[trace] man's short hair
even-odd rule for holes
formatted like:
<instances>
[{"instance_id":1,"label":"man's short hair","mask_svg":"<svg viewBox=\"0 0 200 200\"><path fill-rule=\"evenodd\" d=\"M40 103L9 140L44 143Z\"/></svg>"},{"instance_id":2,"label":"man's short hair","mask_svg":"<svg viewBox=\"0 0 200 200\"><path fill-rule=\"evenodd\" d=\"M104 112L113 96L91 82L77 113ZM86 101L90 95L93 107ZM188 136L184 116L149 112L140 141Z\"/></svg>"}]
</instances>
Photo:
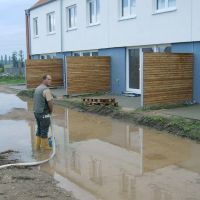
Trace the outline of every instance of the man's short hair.
<instances>
[{"instance_id":1,"label":"man's short hair","mask_svg":"<svg viewBox=\"0 0 200 200\"><path fill-rule=\"evenodd\" d=\"M42 80L46 80L48 75L49 74L46 74L42 76Z\"/></svg>"}]
</instances>

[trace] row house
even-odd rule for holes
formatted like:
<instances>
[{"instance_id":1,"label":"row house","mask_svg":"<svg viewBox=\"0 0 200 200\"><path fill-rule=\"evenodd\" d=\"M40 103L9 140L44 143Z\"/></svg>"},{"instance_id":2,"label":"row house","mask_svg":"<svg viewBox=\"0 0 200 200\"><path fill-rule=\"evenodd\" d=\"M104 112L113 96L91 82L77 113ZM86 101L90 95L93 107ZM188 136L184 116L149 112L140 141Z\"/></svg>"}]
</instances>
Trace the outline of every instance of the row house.
<instances>
[{"instance_id":1,"label":"row house","mask_svg":"<svg viewBox=\"0 0 200 200\"><path fill-rule=\"evenodd\" d=\"M193 80L193 101L200 102L200 24L198 20L200 17L199 8L200 10L200 0L41 0L26 11L27 23L27 36L28 56L32 59L60 58L67 59L68 56L111 56L111 81L112 93L119 94L123 92L132 92L137 94L141 94L142 87L143 56L144 52L161 52L184 53L192 53L194 57Z\"/></svg>"}]
</instances>

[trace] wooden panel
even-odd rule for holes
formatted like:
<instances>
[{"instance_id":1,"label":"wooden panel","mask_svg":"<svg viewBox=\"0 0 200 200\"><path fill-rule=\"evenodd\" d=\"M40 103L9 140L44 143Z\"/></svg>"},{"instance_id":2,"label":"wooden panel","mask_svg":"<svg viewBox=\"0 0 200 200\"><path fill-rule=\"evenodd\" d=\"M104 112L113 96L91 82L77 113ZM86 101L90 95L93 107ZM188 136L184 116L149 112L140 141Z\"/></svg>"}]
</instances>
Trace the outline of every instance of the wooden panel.
<instances>
[{"instance_id":1,"label":"wooden panel","mask_svg":"<svg viewBox=\"0 0 200 200\"><path fill-rule=\"evenodd\" d=\"M157 104L171 103L175 103L192 100L192 92L193 70L193 58L192 54L156 53L144 53L144 105Z\"/></svg>"},{"instance_id":2,"label":"wooden panel","mask_svg":"<svg viewBox=\"0 0 200 200\"><path fill-rule=\"evenodd\" d=\"M61 59L49 59L47 60L27 60L26 63L26 72L27 84L27 88L34 88L38 86L41 82L41 77L45 74L50 74L52 77L52 86L55 87L59 86L63 86L63 60Z\"/></svg>"},{"instance_id":3,"label":"wooden panel","mask_svg":"<svg viewBox=\"0 0 200 200\"><path fill-rule=\"evenodd\" d=\"M75 94L88 93L102 92L106 92L110 91L111 87L110 72L110 57L68 57L67 60L67 66L68 86L67 91L69 95Z\"/></svg>"}]
</instances>

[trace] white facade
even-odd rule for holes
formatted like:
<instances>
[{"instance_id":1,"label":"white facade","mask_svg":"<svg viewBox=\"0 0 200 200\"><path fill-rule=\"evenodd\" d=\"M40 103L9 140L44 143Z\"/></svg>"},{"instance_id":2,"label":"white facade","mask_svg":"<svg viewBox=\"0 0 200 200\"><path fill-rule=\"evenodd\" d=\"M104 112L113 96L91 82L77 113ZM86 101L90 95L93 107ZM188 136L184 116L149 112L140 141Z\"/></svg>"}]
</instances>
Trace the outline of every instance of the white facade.
<instances>
[{"instance_id":1,"label":"white facade","mask_svg":"<svg viewBox=\"0 0 200 200\"><path fill-rule=\"evenodd\" d=\"M90 50L106 48L139 46L146 45L171 43L175 43L196 41L200 41L200 25L198 21L200 17L200 0L176 0L176 7L171 9L156 13L155 0L136 0L135 15L127 19L120 18L120 0L99 0L100 7L99 14L99 22L93 26L88 25L87 2L89 0L57 0L34 9L30 11L31 43L31 55L40 54L62 52L71 51ZM67 29L67 7L71 6L76 5L77 9L76 26L77 27L71 30ZM47 14L51 12L55 12L55 33L51 34L47 34ZM38 17L38 36L34 38L33 29L33 19Z\"/></svg>"},{"instance_id":2,"label":"white facade","mask_svg":"<svg viewBox=\"0 0 200 200\"><path fill-rule=\"evenodd\" d=\"M60 22L61 18L60 11L60 2L58 1L54 1L54 2L47 4L46 4L30 11L30 17L31 47L31 55L40 54L51 53L60 52L61 48L61 26ZM47 22L47 14L49 13L54 13L55 19L55 31L51 33L48 33ZM36 17L38 20L38 36L34 37L34 31L33 22Z\"/></svg>"}]
</instances>

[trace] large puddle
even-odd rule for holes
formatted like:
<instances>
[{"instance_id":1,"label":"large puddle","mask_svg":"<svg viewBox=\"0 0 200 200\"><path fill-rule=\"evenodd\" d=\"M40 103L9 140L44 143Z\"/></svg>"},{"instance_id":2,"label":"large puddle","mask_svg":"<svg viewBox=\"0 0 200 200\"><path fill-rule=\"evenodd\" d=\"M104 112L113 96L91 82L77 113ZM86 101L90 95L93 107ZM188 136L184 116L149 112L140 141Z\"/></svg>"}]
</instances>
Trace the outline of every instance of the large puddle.
<instances>
[{"instance_id":1,"label":"large puddle","mask_svg":"<svg viewBox=\"0 0 200 200\"><path fill-rule=\"evenodd\" d=\"M60 187L72 192L77 199L84 200L180 200L200 200L200 145L192 141L161 133L152 129L137 126L108 118L78 112L57 106L54 113L52 130L54 131L56 139L56 157L51 162L40 167L40 169L49 173L57 180ZM12 149L20 151L22 161L30 161L34 158L39 160L43 159L48 155L41 152L39 153L34 152L34 145L35 121L31 112L32 106L32 102L25 102L13 95L0 93L0 97L6 102L0 108L0 152L5 150Z\"/></svg>"}]
</instances>

